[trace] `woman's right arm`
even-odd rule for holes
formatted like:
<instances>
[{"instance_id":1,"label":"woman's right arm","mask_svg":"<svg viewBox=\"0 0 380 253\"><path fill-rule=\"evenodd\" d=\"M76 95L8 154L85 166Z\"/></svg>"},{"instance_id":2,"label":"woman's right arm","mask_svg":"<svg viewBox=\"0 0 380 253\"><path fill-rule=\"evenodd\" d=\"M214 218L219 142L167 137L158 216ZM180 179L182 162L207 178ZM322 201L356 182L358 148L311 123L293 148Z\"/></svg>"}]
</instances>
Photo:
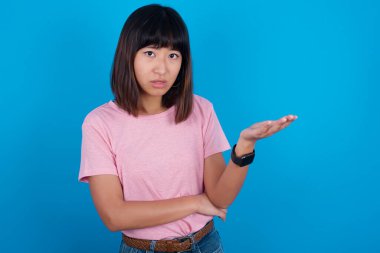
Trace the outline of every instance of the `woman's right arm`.
<instances>
[{"instance_id":1,"label":"woman's right arm","mask_svg":"<svg viewBox=\"0 0 380 253\"><path fill-rule=\"evenodd\" d=\"M118 176L112 175L97 175L89 177L90 191L96 208L103 222L109 230L114 232L122 230L135 229L149 227L163 224L178 220L194 213L199 212L208 215L216 215L221 216L224 221L226 209L218 209L212 205L205 194L195 195L163 200L151 201L124 201L122 189Z\"/></svg>"}]
</instances>

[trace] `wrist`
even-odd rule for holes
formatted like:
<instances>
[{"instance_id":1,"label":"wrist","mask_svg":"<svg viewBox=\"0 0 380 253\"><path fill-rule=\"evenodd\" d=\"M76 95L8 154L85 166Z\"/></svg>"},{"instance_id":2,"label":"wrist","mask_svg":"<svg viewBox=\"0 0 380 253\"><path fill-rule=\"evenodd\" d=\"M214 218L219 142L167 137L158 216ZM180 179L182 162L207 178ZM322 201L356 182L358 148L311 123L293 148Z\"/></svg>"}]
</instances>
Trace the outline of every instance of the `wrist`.
<instances>
[{"instance_id":1,"label":"wrist","mask_svg":"<svg viewBox=\"0 0 380 253\"><path fill-rule=\"evenodd\" d=\"M200 203L200 199L201 195L192 195L194 196L189 196L191 204L192 213L197 213L199 209Z\"/></svg>"},{"instance_id":2,"label":"wrist","mask_svg":"<svg viewBox=\"0 0 380 253\"><path fill-rule=\"evenodd\" d=\"M240 137L236 145L235 150L236 156L240 157L245 154L253 152L254 148L255 148L256 140L252 141L248 141L241 138Z\"/></svg>"}]
</instances>

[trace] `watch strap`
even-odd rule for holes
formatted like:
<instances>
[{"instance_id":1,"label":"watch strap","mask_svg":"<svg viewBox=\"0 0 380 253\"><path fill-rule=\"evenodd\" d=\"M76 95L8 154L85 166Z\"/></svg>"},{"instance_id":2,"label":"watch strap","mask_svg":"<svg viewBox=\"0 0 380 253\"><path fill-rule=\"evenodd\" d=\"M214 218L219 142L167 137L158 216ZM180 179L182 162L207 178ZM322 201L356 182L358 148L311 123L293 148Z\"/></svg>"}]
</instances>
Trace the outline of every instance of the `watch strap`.
<instances>
[{"instance_id":1,"label":"watch strap","mask_svg":"<svg viewBox=\"0 0 380 253\"><path fill-rule=\"evenodd\" d=\"M231 154L231 159L234 163L240 167L243 167L252 163L254 159L255 155L255 148L252 153L245 154L239 157L237 156L235 151L236 145L236 143L233 147Z\"/></svg>"}]
</instances>

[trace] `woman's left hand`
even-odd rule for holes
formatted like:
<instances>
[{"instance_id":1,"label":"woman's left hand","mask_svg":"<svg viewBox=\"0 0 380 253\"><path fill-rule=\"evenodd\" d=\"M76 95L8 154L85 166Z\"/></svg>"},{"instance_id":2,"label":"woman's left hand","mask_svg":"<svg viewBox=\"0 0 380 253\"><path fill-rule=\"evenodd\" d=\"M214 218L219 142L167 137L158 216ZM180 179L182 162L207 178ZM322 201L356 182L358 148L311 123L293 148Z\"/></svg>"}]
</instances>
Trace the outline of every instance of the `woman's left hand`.
<instances>
[{"instance_id":1,"label":"woman's left hand","mask_svg":"<svg viewBox=\"0 0 380 253\"><path fill-rule=\"evenodd\" d=\"M268 137L290 125L294 120L298 118L296 115L288 115L276 120L272 121L270 120L256 123L249 127L243 130L240 135L241 140L245 142L253 142L253 143L260 139Z\"/></svg>"}]
</instances>

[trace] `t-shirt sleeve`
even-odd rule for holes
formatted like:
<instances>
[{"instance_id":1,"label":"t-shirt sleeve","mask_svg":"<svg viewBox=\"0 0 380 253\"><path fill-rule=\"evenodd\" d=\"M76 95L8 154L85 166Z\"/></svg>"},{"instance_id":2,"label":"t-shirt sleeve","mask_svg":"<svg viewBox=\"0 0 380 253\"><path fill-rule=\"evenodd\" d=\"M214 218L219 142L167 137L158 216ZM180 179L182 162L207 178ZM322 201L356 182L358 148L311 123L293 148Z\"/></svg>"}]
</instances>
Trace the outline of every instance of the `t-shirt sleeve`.
<instances>
[{"instance_id":1,"label":"t-shirt sleeve","mask_svg":"<svg viewBox=\"0 0 380 253\"><path fill-rule=\"evenodd\" d=\"M82 133L81 156L79 175L78 180L82 182L88 183L88 176L98 175L103 174L107 174L118 175L115 161L115 157L111 149L111 145L110 140L105 127L101 120L97 116L93 114L88 114L85 118L82 125Z\"/></svg>"},{"instance_id":2,"label":"t-shirt sleeve","mask_svg":"<svg viewBox=\"0 0 380 253\"><path fill-rule=\"evenodd\" d=\"M204 159L211 155L216 153L225 151L232 148L231 147L227 139L221 126L213 106L210 102L209 112L207 116L204 133Z\"/></svg>"}]
</instances>

